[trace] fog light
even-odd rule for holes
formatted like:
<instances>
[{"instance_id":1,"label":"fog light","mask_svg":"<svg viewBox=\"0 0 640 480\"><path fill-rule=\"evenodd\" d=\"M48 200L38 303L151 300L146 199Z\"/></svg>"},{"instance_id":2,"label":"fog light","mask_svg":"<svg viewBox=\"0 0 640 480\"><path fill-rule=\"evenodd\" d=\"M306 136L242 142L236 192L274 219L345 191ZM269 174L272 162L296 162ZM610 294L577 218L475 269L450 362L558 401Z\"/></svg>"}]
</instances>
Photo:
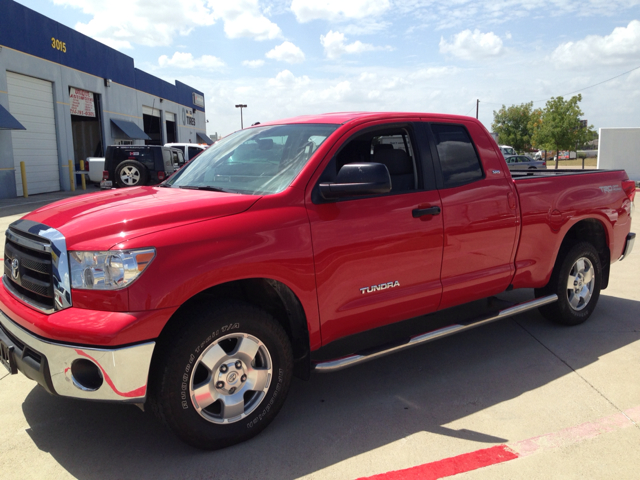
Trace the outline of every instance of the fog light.
<instances>
[{"instance_id":1,"label":"fog light","mask_svg":"<svg viewBox=\"0 0 640 480\"><path fill-rule=\"evenodd\" d=\"M78 388L85 391L94 391L100 388L103 382L103 377L101 372L97 365L86 359L75 359L71 366L71 372L74 385Z\"/></svg>"}]
</instances>

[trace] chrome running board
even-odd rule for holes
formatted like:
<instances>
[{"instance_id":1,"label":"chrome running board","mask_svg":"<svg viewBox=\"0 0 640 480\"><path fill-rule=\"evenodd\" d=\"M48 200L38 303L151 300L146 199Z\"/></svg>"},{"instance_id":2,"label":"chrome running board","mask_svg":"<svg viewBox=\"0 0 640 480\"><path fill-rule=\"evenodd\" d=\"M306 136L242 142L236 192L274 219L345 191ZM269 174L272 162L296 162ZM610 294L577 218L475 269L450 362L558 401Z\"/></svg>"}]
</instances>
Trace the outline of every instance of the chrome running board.
<instances>
[{"instance_id":1,"label":"chrome running board","mask_svg":"<svg viewBox=\"0 0 640 480\"><path fill-rule=\"evenodd\" d=\"M349 356L334 360L319 362L314 365L314 369L319 372L334 372L412 347L440 338L483 325L552 303L558 300L558 296L554 294L516 305L500 311L496 315L485 316L460 324L453 325L412 337L405 343L401 344L364 354L354 354Z\"/></svg>"}]
</instances>

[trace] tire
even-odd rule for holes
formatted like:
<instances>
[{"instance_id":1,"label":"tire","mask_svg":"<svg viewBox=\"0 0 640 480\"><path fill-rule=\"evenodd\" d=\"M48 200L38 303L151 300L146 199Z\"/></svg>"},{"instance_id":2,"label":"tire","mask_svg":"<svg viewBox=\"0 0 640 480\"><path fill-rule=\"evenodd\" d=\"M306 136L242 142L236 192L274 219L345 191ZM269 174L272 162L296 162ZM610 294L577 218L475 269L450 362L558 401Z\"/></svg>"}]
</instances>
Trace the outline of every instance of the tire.
<instances>
[{"instance_id":1,"label":"tire","mask_svg":"<svg viewBox=\"0 0 640 480\"><path fill-rule=\"evenodd\" d=\"M293 367L293 356L289 339L283 328L272 316L252 305L238 302L227 302L216 305L196 307L184 312L180 321L181 329L176 336L170 335L172 341L161 344L152 368L149 398L153 412L180 438L193 447L208 450L220 449L249 439L261 432L273 420L284 403L291 382Z\"/></svg>"},{"instance_id":2,"label":"tire","mask_svg":"<svg viewBox=\"0 0 640 480\"><path fill-rule=\"evenodd\" d=\"M123 162L122 162L116 167L115 174L115 178L116 184L120 187L132 187L144 185L147 183L148 177L148 172L146 167L139 162L132 160L128 160Z\"/></svg>"},{"instance_id":3,"label":"tire","mask_svg":"<svg viewBox=\"0 0 640 480\"><path fill-rule=\"evenodd\" d=\"M598 253L592 244L587 242L580 242L564 250L565 254L561 251L548 284L543 288L535 291L537 297L553 294L558 294L558 301L538 309L544 317L554 322L565 325L579 325L588 319L596 307L601 289L602 269Z\"/></svg>"}]
</instances>

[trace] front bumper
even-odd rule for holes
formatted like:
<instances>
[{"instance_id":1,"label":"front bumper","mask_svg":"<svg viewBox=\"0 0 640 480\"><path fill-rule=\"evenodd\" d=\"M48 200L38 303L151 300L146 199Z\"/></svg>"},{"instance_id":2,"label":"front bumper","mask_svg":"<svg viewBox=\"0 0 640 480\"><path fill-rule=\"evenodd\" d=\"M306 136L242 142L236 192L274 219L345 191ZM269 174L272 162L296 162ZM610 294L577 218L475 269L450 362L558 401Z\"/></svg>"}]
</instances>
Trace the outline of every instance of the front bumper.
<instances>
[{"instance_id":1,"label":"front bumper","mask_svg":"<svg viewBox=\"0 0 640 480\"><path fill-rule=\"evenodd\" d=\"M36 381L52 394L83 399L132 403L143 403L146 399L148 375L155 342L149 342L132 346L106 349L82 347L56 343L39 338L19 327L0 310L0 341L8 347L6 351L11 350L12 364L27 377Z\"/></svg>"}]
</instances>

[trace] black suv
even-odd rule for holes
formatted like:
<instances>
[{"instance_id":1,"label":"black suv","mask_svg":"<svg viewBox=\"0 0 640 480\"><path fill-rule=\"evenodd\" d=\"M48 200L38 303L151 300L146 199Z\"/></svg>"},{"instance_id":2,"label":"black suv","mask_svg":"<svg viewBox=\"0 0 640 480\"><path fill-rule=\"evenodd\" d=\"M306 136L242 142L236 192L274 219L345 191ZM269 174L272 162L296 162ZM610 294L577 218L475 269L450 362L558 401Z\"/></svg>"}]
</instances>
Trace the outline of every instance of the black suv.
<instances>
[{"instance_id":1,"label":"black suv","mask_svg":"<svg viewBox=\"0 0 640 480\"><path fill-rule=\"evenodd\" d=\"M183 152L178 149L159 146L120 146L107 146L104 168L103 179L99 186L103 188L110 188L114 186L123 187L130 187L146 185L154 185L163 181L185 163Z\"/></svg>"}]
</instances>

